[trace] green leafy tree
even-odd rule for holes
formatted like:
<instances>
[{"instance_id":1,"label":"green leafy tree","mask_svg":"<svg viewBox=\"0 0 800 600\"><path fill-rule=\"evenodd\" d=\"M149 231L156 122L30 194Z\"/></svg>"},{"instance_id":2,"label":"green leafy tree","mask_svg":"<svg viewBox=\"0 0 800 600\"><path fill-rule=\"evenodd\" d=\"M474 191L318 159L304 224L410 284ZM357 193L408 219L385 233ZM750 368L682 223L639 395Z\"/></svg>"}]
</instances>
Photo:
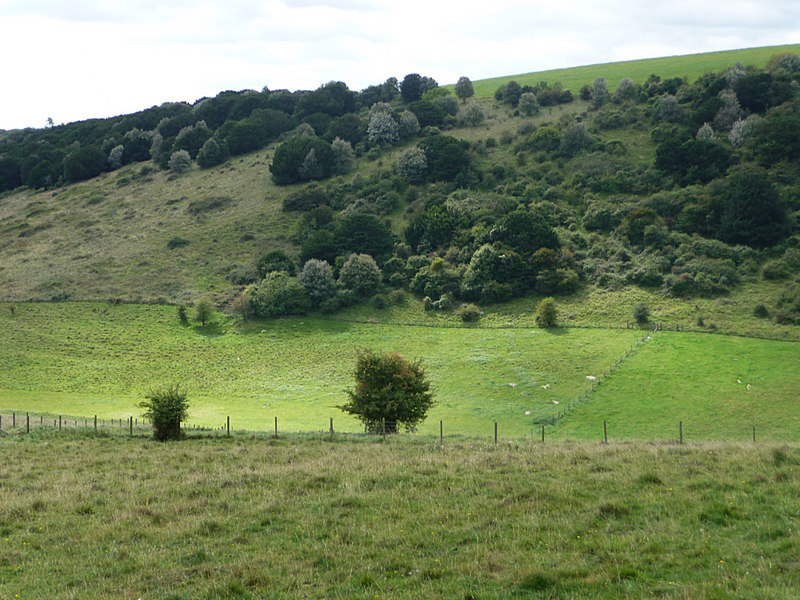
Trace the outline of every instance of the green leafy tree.
<instances>
[{"instance_id":1,"label":"green leafy tree","mask_svg":"<svg viewBox=\"0 0 800 600\"><path fill-rule=\"evenodd\" d=\"M211 318L214 310L214 304L209 298L203 297L196 302L194 308L195 319L201 322L202 327L205 327L207 323Z\"/></svg>"},{"instance_id":2,"label":"green leafy tree","mask_svg":"<svg viewBox=\"0 0 800 600\"><path fill-rule=\"evenodd\" d=\"M539 302L536 309L535 320L538 326L544 328L551 328L556 326L558 318L558 311L555 299L551 297L546 297Z\"/></svg>"},{"instance_id":3,"label":"green leafy tree","mask_svg":"<svg viewBox=\"0 0 800 600\"><path fill-rule=\"evenodd\" d=\"M371 116L367 129L367 134L369 142L372 146L381 146L395 144L400 138L398 122L389 114L384 112L377 112Z\"/></svg>"},{"instance_id":4,"label":"green leafy tree","mask_svg":"<svg viewBox=\"0 0 800 600\"><path fill-rule=\"evenodd\" d=\"M592 100L594 108L598 108L604 105L611 99L607 87L607 83L604 77L597 77L592 84Z\"/></svg>"},{"instance_id":5,"label":"green leafy tree","mask_svg":"<svg viewBox=\"0 0 800 600\"><path fill-rule=\"evenodd\" d=\"M64 177L67 181L74 182L82 181L93 178L105 171L107 167L107 157L99 146L94 145L79 149L69 154L64 161Z\"/></svg>"},{"instance_id":6,"label":"green leafy tree","mask_svg":"<svg viewBox=\"0 0 800 600\"><path fill-rule=\"evenodd\" d=\"M349 402L338 407L345 412L354 416L363 423L368 431L374 433L397 433L401 425L410 432L426 418L428 412L435 404L431 386L421 360L410 361L395 353L377 353L368 349L358 351L354 375L356 388L347 391Z\"/></svg>"},{"instance_id":7,"label":"green leafy tree","mask_svg":"<svg viewBox=\"0 0 800 600\"><path fill-rule=\"evenodd\" d=\"M299 276L299 280L305 287L309 297L314 305L318 306L324 301L334 296L336 292L336 285L332 270L329 264L325 261L317 259L309 259L305 264Z\"/></svg>"},{"instance_id":8,"label":"green leafy tree","mask_svg":"<svg viewBox=\"0 0 800 600\"><path fill-rule=\"evenodd\" d=\"M334 153L330 143L313 135L305 135L301 134L290 138L277 147L271 164L269 168L275 183L279 185L285 185L313 179L322 179L328 177L333 173L334 165Z\"/></svg>"},{"instance_id":9,"label":"green leafy tree","mask_svg":"<svg viewBox=\"0 0 800 600\"><path fill-rule=\"evenodd\" d=\"M266 253L259 258L256 266L262 278L267 276L268 273L282 271L293 277L296 273L296 265L294 260L283 250L275 250Z\"/></svg>"},{"instance_id":10,"label":"green leafy tree","mask_svg":"<svg viewBox=\"0 0 800 600\"><path fill-rule=\"evenodd\" d=\"M189 405L186 392L178 385L172 385L164 388L151 390L146 396L146 400L137 405L145 410L142 416L153 424L154 438L159 441L179 440L182 436L181 429L181 423L187 420Z\"/></svg>"},{"instance_id":11,"label":"green leafy tree","mask_svg":"<svg viewBox=\"0 0 800 600\"><path fill-rule=\"evenodd\" d=\"M375 261L371 256L364 254L352 254L345 262L342 266L339 275L339 285L345 289L352 291L356 296L363 297L367 297L374 293L380 285L382 280L382 274L380 269Z\"/></svg>"},{"instance_id":12,"label":"green leafy tree","mask_svg":"<svg viewBox=\"0 0 800 600\"><path fill-rule=\"evenodd\" d=\"M433 181L451 181L460 173L468 169L471 163L467 143L449 136L441 135L435 135L419 142L418 147L425 151L428 168L428 178Z\"/></svg>"},{"instance_id":13,"label":"green leafy tree","mask_svg":"<svg viewBox=\"0 0 800 600\"><path fill-rule=\"evenodd\" d=\"M182 173L186 171L191 167L192 161L190 154L185 150L177 150L170 155L168 165L170 170L176 173Z\"/></svg>"},{"instance_id":14,"label":"green leafy tree","mask_svg":"<svg viewBox=\"0 0 800 600\"><path fill-rule=\"evenodd\" d=\"M426 154L421 148L408 148L400 153L396 162L395 167L398 174L410 183L418 183L424 181L427 169L427 161Z\"/></svg>"},{"instance_id":15,"label":"green leafy tree","mask_svg":"<svg viewBox=\"0 0 800 600\"><path fill-rule=\"evenodd\" d=\"M466 102L466 100L474 95L474 87L470 79L465 76L461 76L458 80L455 86L455 94L462 102Z\"/></svg>"},{"instance_id":16,"label":"green leafy tree","mask_svg":"<svg viewBox=\"0 0 800 600\"><path fill-rule=\"evenodd\" d=\"M284 271L268 273L262 282L247 289L247 293L255 312L258 316L267 317L294 314L302 314L308 311L310 307L310 300L305 287L297 278L291 277Z\"/></svg>"},{"instance_id":17,"label":"green leafy tree","mask_svg":"<svg viewBox=\"0 0 800 600\"><path fill-rule=\"evenodd\" d=\"M208 139L200 150L197 156L197 163L202 168L209 168L221 164L225 159L225 153L219 143L213 137Z\"/></svg>"},{"instance_id":18,"label":"green leafy tree","mask_svg":"<svg viewBox=\"0 0 800 600\"><path fill-rule=\"evenodd\" d=\"M518 105L520 112L526 116L532 116L537 114L540 110L540 105L536 95L529 92L521 94Z\"/></svg>"}]
</instances>

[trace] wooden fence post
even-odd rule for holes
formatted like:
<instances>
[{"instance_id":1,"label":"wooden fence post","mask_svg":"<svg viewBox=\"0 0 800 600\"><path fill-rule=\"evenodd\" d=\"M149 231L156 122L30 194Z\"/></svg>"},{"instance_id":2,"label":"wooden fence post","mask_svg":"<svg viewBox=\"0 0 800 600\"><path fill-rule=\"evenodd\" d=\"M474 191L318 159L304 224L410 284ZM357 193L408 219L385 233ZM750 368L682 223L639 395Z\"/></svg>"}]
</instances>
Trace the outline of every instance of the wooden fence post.
<instances>
[{"instance_id":1,"label":"wooden fence post","mask_svg":"<svg viewBox=\"0 0 800 600\"><path fill-rule=\"evenodd\" d=\"M443 420L440 420L440 445L444 446L443 445Z\"/></svg>"},{"instance_id":2,"label":"wooden fence post","mask_svg":"<svg viewBox=\"0 0 800 600\"><path fill-rule=\"evenodd\" d=\"M15 412L12 411L12 428L15 428L16 426L16 416Z\"/></svg>"},{"instance_id":3,"label":"wooden fence post","mask_svg":"<svg viewBox=\"0 0 800 600\"><path fill-rule=\"evenodd\" d=\"M333 419L331 416L330 421L330 438L332 442L334 438L334 428Z\"/></svg>"},{"instance_id":4,"label":"wooden fence post","mask_svg":"<svg viewBox=\"0 0 800 600\"><path fill-rule=\"evenodd\" d=\"M604 443L606 444L608 443L607 430L607 423L605 419L603 423L604 431Z\"/></svg>"},{"instance_id":5,"label":"wooden fence post","mask_svg":"<svg viewBox=\"0 0 800 600\"><path fill-rule=\"evenodd\" d=\"M753 425L752 430L753 443L755 444L756 442L756 427L757 426Z\"/></svg>"},{"instance_id":6,"label":"wooden fence post","mask_svg":"<svg viewBox=\"0 0 800 600\"><path fill-rule=\"evenodd\" d=\"M274 418L274 437L277 438L278 436L278 419L276 415Z\"/></svg>"},{"instance_id":7,"label":"wooden fence post","mask_svg":"<svg viewBox=\"0 0 800 600\"><path fill-rule=\"evenodd\" d=\"M682 421L680 421L679 424L679 430L680 444L683 444L683 432Z\"/></svg>"},{"instance_id":8,"label":"wooden fence post","mask_svg":"<svg viewBox=\"0 0 800 600\"><path fill-rule=\"evenodd\" d=\"M134 420L132 416L130 416L129 419L129 435L132 436L133 436L133 420Z\"/></svg>"},{"instance_id":9,"label":"wooden fence post","mask_svg":"<svg viewBox=\"0 0 800 600\"><path fill-rule=\"evenodd\" d=\"M497 444L498 442L498 425L496 421L494 423L494 443Z\"/></svg>"},{"instance_id":10,"label":"wooden fence post","mask_svg":"<svg viewBox=\"0 0 800 600\"><path fill-rule=\"evenodd\" d=\"M97 419L97 415L94 415L94 430L97 431L97 425L98 427Z\"/></svg>"},{"instance_id":11,"label":"wooden fence post","mask_svg":"<svg viewBox=\"0 0 800 600\"><path fill-rule=\"evenodd\" d=\"M30 418L29 413L26 412L26 433L29 433L30 431Z\"/></svg>"},{"instance_id":12,"label":"wooden fence post","mask_svg":"<svg viewBox=\"0 0 800 600\"><path fill-rule=\"evenodd\" d=\"M62 417L63 416L59 415L58 420L58 430L61 431L62 427Z\"/></svg>"},{"instance_id":13,"label":"wooden fence post","mask_svg":"<svg viewBox=\"0 0 800 600\"><path fill-rule=\"evenodd\" d=\"M541 430L542 444L546 443L545 442L545 427L546 426L542 425Z\"/></svg>"},{"instance_id":14,"label":"wooden fence post","mask_svg":"<svg viewBox=\"0 0 800 600\"><path fill-rule=\"evenodd\" d=\"M226 424L227 436L230 437L230 418L228 415L226 418Z\"/></svg>"}]
</instances>

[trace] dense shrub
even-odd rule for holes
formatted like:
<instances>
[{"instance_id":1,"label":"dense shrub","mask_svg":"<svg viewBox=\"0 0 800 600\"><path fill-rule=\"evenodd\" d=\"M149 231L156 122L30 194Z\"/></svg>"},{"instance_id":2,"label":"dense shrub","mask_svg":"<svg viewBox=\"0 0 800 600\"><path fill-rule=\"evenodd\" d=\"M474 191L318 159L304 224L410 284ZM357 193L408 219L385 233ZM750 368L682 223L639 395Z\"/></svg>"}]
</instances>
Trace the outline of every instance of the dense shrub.
<instances>
[{"instance_id":1,"label":"dense shrub","mask_svg":"<svg viewBox=\"0 0 800 600\"><path fill-rule=\"evenodd\" d=\"M147 394L146 400L138 404L138 407L146 409L142 416L153 424L154 438L159 441L177 440L182 437L180 424L187 420L189 406L186 391L176 384L164 388L154 389Z\"/></svg>"},{"instance_id":2,"label":"dense shrub","mask_svg":"<svg viewBox=\"0 0 800 600\"><path fill-rule=\"evenodd\" d=\"M294 260L283 250L275 250L266 253L259 258L256 264L258 271L262 278L267 276L270 272L278 272L282 271L293 277L296 273L296 265Z\"/></svg>"},{"instance_id":3,"label":"dense shrub","mask_svg":"<svg viewBox=\"0 0 800 600\"><path fill-rule=\"evenodd\" d=\"M247 292L255 313L260 316L265 317L294 314L302 314L308 311L311 305L305 286L295 278L290 276L285 271L269 272L261 283L250 287Z\"/></svg>"},{"instance_id":4,"label":"dense shrub","mask_svg":"<svg viewBox=\"0 0 800 600\"><path fill-rule=\"evenodd\" d=\"M363 297L367 297L373 294L379 288L382 278L382 274L374 259L370 256L366 254L352 254L342 266L339 275L339 285L348 290L352 291L356 296Z\"/></svg>"},{"instance_id":5,"label":"dense shrub","mask_svg":"<svg viewBox=\"0 0 800 600\"><path fill-rule=\"evenodd\" d=\"M634 306L632 313L635 321L640 324L644 324L648 322L650 317L650 313L649 309L645 303L639 303Z\"/></svg>"},{"instance_id":6,"label":"dense shrub","mask_svg":"<svg viewBox=\"0 0 800 600\"><path fill-rule=\"evenodd\" d=\"M558 314L557 305L553 297L546 297L537 304L535 319L537 326L544 328L551 328L557 326Z\"/></svg>"},{"instance_id":7,"label":"dense shrub","mask_svg":"<svg viewBox=\"0 0 800 600\"><path fill-rule=\"evenodd\" d=\"M470 303L466 303L461 306L457 312L457 314L463 322L468 323L476 322L484 315L476 305Z\"/></svg>"},{"instance_id":8,"label":"dense shrub","mask_svg":"<svg viewBox=\"0 0 800 600\"><path fill-rule=\"evenodd\" d=\"M420 360L410 361L397 354L391 353L377 353L366 348L358 352L354 374L355 388L347 391L350 401L338 408L354 416L364 424L368 432L375 433L397 433L401 425L410 431L426 418L428 410L435 404L427 374Z\"/></svg>"},{"instance_id":9,"label":"dense shrub","mask_svg":"<svg viewBox=\"0 0 800 600\"><path fill-rule=\"evenodd\" d=\"M305 287L309 297L314 305L318 306L327 299L335 295L336 291L335 281L331 267L327 262L316 259L310 259L305 263L299 276L299 280Z\"/></svg>"}]
</instances>

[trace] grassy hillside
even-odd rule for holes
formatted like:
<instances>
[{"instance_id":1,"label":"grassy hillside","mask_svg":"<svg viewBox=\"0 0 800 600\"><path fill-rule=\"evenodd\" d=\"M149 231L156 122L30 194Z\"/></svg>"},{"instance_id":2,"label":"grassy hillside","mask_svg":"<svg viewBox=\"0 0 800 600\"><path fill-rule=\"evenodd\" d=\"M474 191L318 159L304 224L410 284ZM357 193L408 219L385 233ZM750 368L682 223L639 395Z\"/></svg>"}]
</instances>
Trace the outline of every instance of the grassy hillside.
<instances>
[{"instance_id":1,"label":"grassy hillside","mask_svg":"<svg viewBox=\"0 0 800 600\"><path fill-rule=\"evenodd\" d=\"M450 444L326 442L321 440L199 439L165 445L139 439L62 434L0 437L0 598L67 598L238 599L261 598L594 598L795 598L799 581L796 567L800 505L800 448L794 445L633 445Z\"/></svg>"},{"instance_id":2,"label":"grassy hillside","mask_svg":"<svg viewBox=\"0 0 800 600\"><path fill-rule=\"evenodd\" d=\"M624 76L639 82L646 80L651 74L657 74L663 79L679 77L693 81L707 73L717 71L723 66L730 66L740 62L744 64L763 68L771 56L777 53L785 52L800 53L800 44L731 50L678 56L644 59L549 70L474 81L475 94L479 97L491 97L497 88L513 79L521 85L534 85L542 81L550 83L561 82L565 89L576 91L585 85L590 85L595 78L603 77L607 80L609 88L613 90Z\"/></svg>"}]
</instances>

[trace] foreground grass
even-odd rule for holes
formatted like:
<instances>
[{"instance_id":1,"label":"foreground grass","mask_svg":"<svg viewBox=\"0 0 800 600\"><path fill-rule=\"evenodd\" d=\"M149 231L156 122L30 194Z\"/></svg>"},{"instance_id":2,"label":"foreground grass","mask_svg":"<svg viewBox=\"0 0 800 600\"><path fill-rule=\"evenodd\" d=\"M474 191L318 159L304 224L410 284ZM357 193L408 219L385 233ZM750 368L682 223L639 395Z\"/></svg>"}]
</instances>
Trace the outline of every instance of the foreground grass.
<instances>
[{"instance_id":1,"label":"foreground grass","mask_svg":"<svg viewBox=\"0 0 800 600\"><path fill-rule=\"evenodd\" d=\"M800 447L750 445L524 444L434 443L401 436L384 444L364 437L330 443L319 439L195 439L163 445L147 440L39 432L35 435L0 438L0 598L406 598L795 598L800 579L796 553L800 512Z\"/></svg>"}]
</instances>

